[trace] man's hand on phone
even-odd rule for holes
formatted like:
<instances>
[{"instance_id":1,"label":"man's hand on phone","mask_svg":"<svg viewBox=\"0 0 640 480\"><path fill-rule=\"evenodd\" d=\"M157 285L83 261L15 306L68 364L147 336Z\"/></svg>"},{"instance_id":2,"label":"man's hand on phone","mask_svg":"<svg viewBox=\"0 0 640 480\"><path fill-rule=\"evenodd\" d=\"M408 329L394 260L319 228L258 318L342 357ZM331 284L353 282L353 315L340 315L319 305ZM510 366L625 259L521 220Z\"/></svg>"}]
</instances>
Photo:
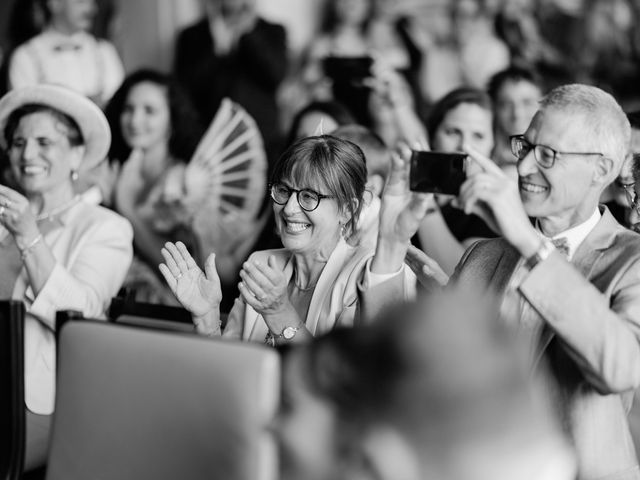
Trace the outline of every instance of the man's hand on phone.
<instances>
[{"instance_id":1,"label":"man's hand on phone","mask_svg":"<svg viewBox=\"0 0 640 480\"><path fill-rule=\"evenodd\" d=\"M525 211L519 193L518 184L506 174L490 159L482 155L470 146L463 147L469 156L469 161L473 163L467 170L467 180L463 183L457 201L460 207L468 214L474 213L478 215L495 231L499 233L526 257L534 253L539 244L540 240Z\"/></svg>"}]
</instances>

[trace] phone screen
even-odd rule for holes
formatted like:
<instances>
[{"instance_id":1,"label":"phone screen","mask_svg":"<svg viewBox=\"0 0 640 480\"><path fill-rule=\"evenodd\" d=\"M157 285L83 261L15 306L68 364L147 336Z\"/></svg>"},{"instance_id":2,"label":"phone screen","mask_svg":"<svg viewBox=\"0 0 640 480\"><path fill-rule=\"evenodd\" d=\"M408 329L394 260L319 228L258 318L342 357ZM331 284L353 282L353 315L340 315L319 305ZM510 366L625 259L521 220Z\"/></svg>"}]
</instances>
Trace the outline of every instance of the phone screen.
<instances>
[{"instance_id":1,"label":"phone screen","mask_svg":"<svg viewBox=\"0 0 640 480\"><path fill-rule=\"evenodd\" d=\"M463 153L451 153L424 151L412 151L410 166L410 189L417 192L432 193L455 195L459 194L460 187L465 180L464 161L467 155Z\"/></svg>"}]
</instances>

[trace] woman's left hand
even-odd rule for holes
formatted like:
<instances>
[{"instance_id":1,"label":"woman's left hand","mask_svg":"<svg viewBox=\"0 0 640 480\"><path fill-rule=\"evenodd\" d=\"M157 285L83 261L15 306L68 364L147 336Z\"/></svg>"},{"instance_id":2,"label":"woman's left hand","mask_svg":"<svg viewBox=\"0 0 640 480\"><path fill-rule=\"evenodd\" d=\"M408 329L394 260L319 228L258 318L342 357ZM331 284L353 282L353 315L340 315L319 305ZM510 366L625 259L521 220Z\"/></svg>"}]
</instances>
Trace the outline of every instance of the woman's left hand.
<instances>
[{"instance_id":1,"label":"woman's left hand","mask_svg":"<svg viewBox=\"0 0 640 480\"><path fill-rule=\"evenodd\" d=\"M27 198L16 191L5 186L0 185L0 222L14 237L18 246L26 245L33 241L40 233L37 226L36 217L31 210L29 202Z\"/></svg>"},{"instance_id":2,"label":"woman's left hand","mask_svg":"<svg viewBox=\"0 0 640 480\"><path fill-rule=\"evenodd\" d=\"M271 255L268 259L266 264L258 260L249 260L243 264L243 267L240 273L242 280L239 285L239 289L244 301L262 315L271 315L283 313L291 307L287 289L287 281L283 272L277 265L275 257Z\"/></svg>"}]
</instances>

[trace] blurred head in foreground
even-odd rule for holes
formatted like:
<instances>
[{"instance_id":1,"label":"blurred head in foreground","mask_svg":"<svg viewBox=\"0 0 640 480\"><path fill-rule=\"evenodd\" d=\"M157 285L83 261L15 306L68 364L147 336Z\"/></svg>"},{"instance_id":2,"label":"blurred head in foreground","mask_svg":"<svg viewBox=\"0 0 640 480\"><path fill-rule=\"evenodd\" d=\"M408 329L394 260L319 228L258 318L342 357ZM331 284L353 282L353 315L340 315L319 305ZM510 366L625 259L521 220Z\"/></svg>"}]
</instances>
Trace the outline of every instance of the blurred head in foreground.
<instances>
[{"instance_id":1,"label":"blurred head in foreground","mask_svg":"<svg viewBox=\"0 0 640 480\"><path fill-rule=\"evenodd\" d=\"M565 440L557 431L554 418L536 403L527 374L527 362L517 340L498 322L493 299L461 292L446 292L431 296L416 304L396 308L381 317L374 325L357 329L335 330L305 346L286 352L284 364L283 406L276 429L281 446L283 478L328 479L466 479L489 478L494 480L519 478L526 471L529 478L568 480L575 475L574 460Z\"/></svg>"}]
</instances>

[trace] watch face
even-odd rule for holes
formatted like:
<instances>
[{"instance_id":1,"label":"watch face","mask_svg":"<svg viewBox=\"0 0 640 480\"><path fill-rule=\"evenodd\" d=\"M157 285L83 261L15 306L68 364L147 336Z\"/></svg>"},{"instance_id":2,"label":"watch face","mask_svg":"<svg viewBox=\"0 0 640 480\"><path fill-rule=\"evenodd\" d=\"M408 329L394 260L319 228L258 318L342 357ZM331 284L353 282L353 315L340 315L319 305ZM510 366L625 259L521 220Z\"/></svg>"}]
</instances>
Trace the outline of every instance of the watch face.
<instances>
[{"instance_id":1,"label":"watch face","mask_svg":"<svg viewBox=\"0 0 640 480\"><path fill-rule=\"evenodd\" d=\"M292 327L288 327L283 330L282 335L284 339L288 340L292 339L295 335L297 331L297 328Z\"/></svg>"}]
</instances>

